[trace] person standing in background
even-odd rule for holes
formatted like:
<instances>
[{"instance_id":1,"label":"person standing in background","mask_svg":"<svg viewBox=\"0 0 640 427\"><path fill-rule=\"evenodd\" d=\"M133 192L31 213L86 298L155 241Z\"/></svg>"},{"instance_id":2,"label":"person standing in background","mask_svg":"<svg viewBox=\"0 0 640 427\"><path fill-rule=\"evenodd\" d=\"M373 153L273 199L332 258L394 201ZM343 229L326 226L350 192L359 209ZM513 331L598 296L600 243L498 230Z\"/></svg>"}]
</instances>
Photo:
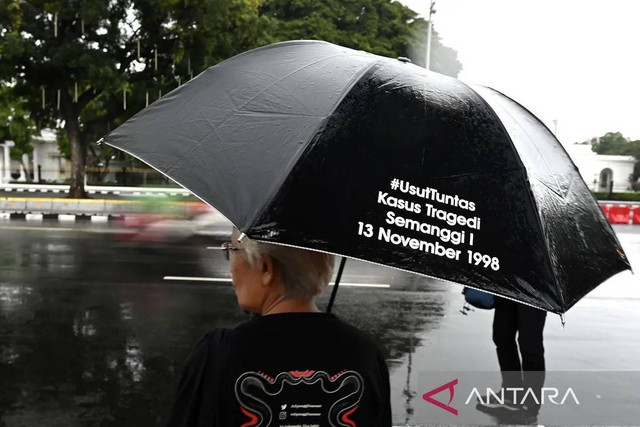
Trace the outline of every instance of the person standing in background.
<instances>
[{"instance_id":1,"label":"person standing in background","mask_svg":"<svg viewBox=\"0 0 640 427\"><path fill-rule=\"evenodd\" d=\"M525 402L519 401L513 401L509 393L505 393L504 403L490 396L484 401L479 401L477 408L488 412L497 410L510 413L519 414L517 418L527 422L535 422L540 408L540 398L541 390L544 384L546 367L544 354L543 333L546 317L546 311L503 298L496 297L493 327L493 340L496 346L497 355L502 377L502 388L522 388L526 391L530 387L538 399L528 398Z\"/></svg>"}]
</instances>

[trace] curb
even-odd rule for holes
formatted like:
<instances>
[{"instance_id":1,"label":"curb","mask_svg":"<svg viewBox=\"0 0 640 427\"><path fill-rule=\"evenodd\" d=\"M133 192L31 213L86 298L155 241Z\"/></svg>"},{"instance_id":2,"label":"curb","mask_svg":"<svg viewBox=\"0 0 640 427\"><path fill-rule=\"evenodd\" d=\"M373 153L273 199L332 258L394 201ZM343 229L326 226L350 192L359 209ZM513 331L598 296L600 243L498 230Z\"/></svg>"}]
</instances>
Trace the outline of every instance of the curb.
<instances>
[{"instance_id":1,"label":"curb","mask_svg":"<svg viewBox=\"0 0 640 427\"><path fill-rule=\"evenodd\" d=\"M99 214L89 215L79 214L75 215L65 214L53 214L31 213L8 213L4 212L0 214L0 219L5 219L19 221L30 221L37 222L47 221L70 222L84 222L88 221L93 222L108 222L123 219L126 215L105 215Z\"/></svg>"},{"instance_id":2,"label":"curb","mask_svg":"<svg viewBox=\"0 0 640 427\"><path fill-rule=\"evenodd\" d=\"M134 187L112 186L105 186L85 185L85 190L87 194L96 195L100 194L107 195L136 196L180 196L191 197L192 193L184 188L170 187ZM65 194L69 194L69 185L49 184L8 183L0 184L0 191L19 193L44 193Z\"/></svg>"}]
</instances>

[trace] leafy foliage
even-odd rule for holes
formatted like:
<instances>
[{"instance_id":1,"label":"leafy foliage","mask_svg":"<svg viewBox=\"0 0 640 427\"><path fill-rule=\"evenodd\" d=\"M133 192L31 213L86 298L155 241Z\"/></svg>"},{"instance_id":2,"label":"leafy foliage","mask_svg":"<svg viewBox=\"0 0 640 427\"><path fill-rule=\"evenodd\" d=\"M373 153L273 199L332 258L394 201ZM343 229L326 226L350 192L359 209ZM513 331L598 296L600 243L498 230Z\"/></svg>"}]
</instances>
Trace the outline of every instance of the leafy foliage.
<instances>
[{"instance_id":1,"label":"leafy foliage","mask_svg":"<svg viewBox=\"0 0 640 427\"><path fill-rule=\"evenodd\" d=\"M629 154L630 145L630 141L619 132L609 132L601 137L592 139L591 142L593 151L599 154L616 154L620 155L625 154Z\"/></svg>"},{"instance_id":2,"label":"leafy foliage","mask_svg":"<svg viewBox=\"0 0 640 427\"><path fill-rule=\"evenodd\" d=\"M58 139L69 142L69 152L72 160L71 197L84 197L83 181L87 151L100 152L95 147L88 151L88 146L150 102L220 60L265 42L264 31L256 0L78 0L35 1L0 0L0 83L13 99L23 99L22 108L39 129L46 127L64 129L66 136ZM101 162L100 155L95 155L91 161Z\"/></svg>"},{"instance_id":3,"label":"leafy foliage","mask_svg":"<svg viewBox=\"0 0 640 427\"><path fill-rule=\"evenodd\" d=\"M35 124L30 118L29 113L24 107L24 100L12 96L10 88L5 86L0 86L0 143L9 140L14 142L15 146L11 150L11 157L15 159L20 159L23 153L30 153L33 149L30 143L32 137L35 133L36 129Z\"/></svg>"},{"instance_id":4,"label":"leafy foliage","mask_svg":"<svg viewBox=\"0 0 640 427\"><path fill-rule=\"evenodd\" d=\"M265 0L260 12L271 19L272 25L269 32L275 42L296 39L317 39L390 57L408 56L417 65L425 65L427 22L410 9L399 2L386 0ZM442 45L436 32L432 33L432 70L456 77L462 67L455 51Z\"/></svg>"}]
</instances>

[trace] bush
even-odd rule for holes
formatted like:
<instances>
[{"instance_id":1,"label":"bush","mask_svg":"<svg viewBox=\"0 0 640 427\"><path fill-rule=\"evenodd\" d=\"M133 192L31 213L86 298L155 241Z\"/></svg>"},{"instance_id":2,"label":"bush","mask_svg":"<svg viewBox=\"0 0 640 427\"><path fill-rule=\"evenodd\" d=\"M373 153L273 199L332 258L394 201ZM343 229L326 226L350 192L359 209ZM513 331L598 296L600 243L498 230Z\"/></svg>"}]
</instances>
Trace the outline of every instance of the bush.
<instances>
[{"instance_id":1,"label":"bush","mask_svg":"<svg viewBox=\"0 0 640 427\"><path fill-rule=\"evenodd\" d=\"M640 202L640 192L613 192L609 198L609 192L593 192L594 197L598 200L624 201L636 201Z\"/></svg>"}]
</instances>

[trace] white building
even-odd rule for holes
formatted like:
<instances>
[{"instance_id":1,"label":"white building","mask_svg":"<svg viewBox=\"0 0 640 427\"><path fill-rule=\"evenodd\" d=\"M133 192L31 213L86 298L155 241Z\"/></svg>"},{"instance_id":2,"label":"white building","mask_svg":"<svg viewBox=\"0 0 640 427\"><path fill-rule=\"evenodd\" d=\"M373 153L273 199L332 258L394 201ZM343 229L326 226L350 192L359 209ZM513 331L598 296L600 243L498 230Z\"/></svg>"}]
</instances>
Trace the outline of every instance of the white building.
<instances>
[{"instance_id":1,"label":"white building","mask_svg":"<svg viewBox=\"0 0 640 427\"><path fill-rule=\"evenodd\" d=\"M31 142L33 149L30 165L33 169L34 182L45 182L62 181L70 177L70 171L66 159L59 151L55 132L50 129L43 129L39 136L34 136Z\"/></svg>"},{"instance_id":2,"label":"white building","mask_svg":"<svg viewBox=\"0 0 640 427\"><path fill-rule=\"evenodd\" d=\"M617 155L599 155L591 150L591 145L574 144L564 146L568 153L578 168L583 179L592 191L609 191L610 184L613 180L613 192L623 192L631 190L631 184L628 178L633 174L634 166L636 161L633 156Z\"/></svg>"},{"instance_id":3,"label":"white building","mask_svg":"<svg viewBox=\"0 0 640 427\"><path fill-rule=\"evenodd\" d=\"M10 148L14 146L14 141L5 141L4 143L0 143L0 183L7 183L12 180L11 171L11 162L9 154Z\"/></svg>"},{"instance_id":4,"label":"white building","mask_svg":"<svg viewBox=\"0 0 640 427\"><path fill-rule=\"evenodd\" d=\"M55 132L49 129L43 129L40 135L33 137L31 143L33 147L33 151L30 156L24 155L22 161L18 160L12 160L9 156L10 148L14 146L14 141L6 141L0 144L0 183L7 183L11 181L24 182L28 181L27 176L31 176L33 182L59 182L69 178L70 174L67 161L59 151Z\"/></svg>"}]
</instances>

